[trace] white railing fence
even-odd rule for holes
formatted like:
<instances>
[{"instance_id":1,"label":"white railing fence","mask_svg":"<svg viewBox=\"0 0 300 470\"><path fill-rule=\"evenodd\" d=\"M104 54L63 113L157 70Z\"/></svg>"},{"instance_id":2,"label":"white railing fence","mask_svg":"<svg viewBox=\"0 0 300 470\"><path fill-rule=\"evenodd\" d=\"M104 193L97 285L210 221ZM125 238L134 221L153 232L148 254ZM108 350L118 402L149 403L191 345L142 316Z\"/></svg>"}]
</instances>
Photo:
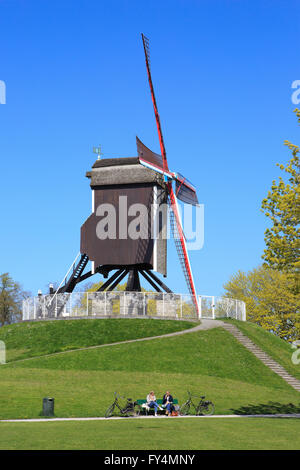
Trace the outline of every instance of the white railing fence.
<instances>
[{"instance_id":1,"label":"white railing fence","mask_svg":"<svg viewBox=\"0 0 300 470\"><path fill-rule=\"evenodd\" d=\"M80 317L134 317L139 316L160 318L193 319L204 318L202 319L231 318L246 321L246 311L245 302L224 297L204 296L199 296L199 315L198 315L191 295L183 294L148 292L74 292L54 295L42 295L25 299L23 303L23 320L33 320L49 318Z\"/></svg>"}]
</instances>

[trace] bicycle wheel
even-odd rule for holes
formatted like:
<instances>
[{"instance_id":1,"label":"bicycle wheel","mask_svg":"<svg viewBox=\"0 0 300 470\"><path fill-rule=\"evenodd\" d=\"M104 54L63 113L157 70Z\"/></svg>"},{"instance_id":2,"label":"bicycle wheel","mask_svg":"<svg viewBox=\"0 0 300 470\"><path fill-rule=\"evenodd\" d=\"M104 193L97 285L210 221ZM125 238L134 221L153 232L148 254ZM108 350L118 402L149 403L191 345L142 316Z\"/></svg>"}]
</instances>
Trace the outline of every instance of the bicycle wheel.
<instances>
[{"instance_id":1,"label":"bicycle wheel","mask_svg":"<svg viewBox=\"0 0 300 470\"><path fill-rule=\"evenodd\" d=\"M208 401L207 402L203 402L197 409L196 414L199 415L204 415L208 416L213 414L214 412L214 405L212 402Z\"/></svg>"},{"instance_id":2,"label":"bicycle wheel","mask_svg":"<svg viewBox=\"0 0 300 470\"><path fill-rule=\"evenodd\" d=\"M113 403L106 411L105 414L105 418L108 418L112 416L115 406Z\"/></svg>"},{"instance_id":3,"label":"bicycle wheel","mask_svg":"<svg viewBox=\"0 0 300 470\"><path fill-rule=\"evenodd\" d=\"M141 406L137 404L136 404L132 407L128 408L125 412L126 416L131 417L138 417L140 415L141 411Z\"/></svg>"},{"instance_id":4,"label":"bicycle wheel","mask_svg":"<svg viewBox=\"0 0 300 470\"><path fill-rule=\"evenodd\" d=\"M180 409L180 415L183 416L188 415L190 411L190 403L186 402L187 403L184 403L182 407Z\"/></svg>"}]
</instances>

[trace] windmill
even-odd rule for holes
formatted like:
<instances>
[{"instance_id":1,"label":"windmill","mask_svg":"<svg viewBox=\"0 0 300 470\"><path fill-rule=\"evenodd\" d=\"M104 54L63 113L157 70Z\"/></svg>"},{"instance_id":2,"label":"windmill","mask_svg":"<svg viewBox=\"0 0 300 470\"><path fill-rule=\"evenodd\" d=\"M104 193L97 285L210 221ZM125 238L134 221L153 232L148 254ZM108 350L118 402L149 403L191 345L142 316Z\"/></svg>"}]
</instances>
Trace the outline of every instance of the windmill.
<instances>
[{"instance_id":1,"label":"windmill","mask_svg":"<svg viewBox=\"0 0 300 470\"><path fill-rule=\"evenodd\" d=\"M190 262L187 249L185 236L183 230L178 207L177 198L187 203L197 205L198 201L195 189L181 174L170 172L168 167L167 156L164 142L155 94L152 80L150 64L150 56L149 39L141 32L143 44L148 78L153 105L157 128L162 158L162 169L166 182L166 186L169 198L171 224L177 252L187 285L189 291L192 297L198 313L199 313L198 303L196 291ZM175 180L176 194L175 194L172 183ZM158 169L152 166L153 170L158 171Z\"/></svg>"},{"instance_id":2,"label":"windmill","mask_svg":"<svg viewBox=\"0 0 300 470\"><path fill-rule=\"evenodd\" d=\"M106 280L98 290L103 291L112 291L128 275L126 291L137 292L141 291L139 274L143 276L157 292L173 293L152 271L160 272L165 278L167 273L167 239L162 236L166 226L167 212L162 213L162 220L158 223L158 210L167 205L176 248L187 285L196 310L199 315L197 296L178 206L178 200L194 205L199 205L195 188L188 180L178 173L170 171L168 164L151 74L150 65L149 40L142 34L146 65L159 139L161 155L153 152L142 143L137 136L136 140L138 157L100 159L102 154L100 146L93 150L99 156L91 170L86 173L92 190L92 212L81 227L80 251L63 280L56 291L52 290L48 307L49 315L59 316L63 309L65 300L57 297L61 293L71 293L77 284L97 273L102 274ZM142 236L132 239L124 236L124 225L120 222L127 210L123 205L124 197L131 205L142 204L147 208L147 216L139 225ZM111 205L119 216L114 225L114 237L99 236L99 222L104 228L102 208ZM130 222L125 221L125 231L127 235ZM86 266L91 261L91 270L84 273ZM154 226L156 231L156 236L152 237ZM152 207L158 208L152 213Z\"/></svg>"}]
</instances>

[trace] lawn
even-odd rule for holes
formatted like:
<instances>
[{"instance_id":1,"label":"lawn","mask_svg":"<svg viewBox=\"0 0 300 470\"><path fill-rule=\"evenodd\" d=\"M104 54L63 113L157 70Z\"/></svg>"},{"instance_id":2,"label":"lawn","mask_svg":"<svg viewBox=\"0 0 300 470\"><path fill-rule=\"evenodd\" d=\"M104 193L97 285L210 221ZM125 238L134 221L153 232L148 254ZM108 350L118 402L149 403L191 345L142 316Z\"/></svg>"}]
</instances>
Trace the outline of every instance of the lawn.
<instances>
[{"instance_id":1,"label":"lawn","mask_svg":"<svg viewBox=\"0 0 300 470\"><path fill-rule=\"evenodd\" d=\"M300 364L293 364L292 357L294 350L289 342L283 340L277 336L270 333L261 327L253 323L233 320L226 320L235 325L247 336L263 350L286 369L289 373L300 380Z\"/></svg>"},{"instance_id":2,"label":"lawn","mask_svg":"<svg viewBox=\"0 0 300 470\"><path fill-rule=\"evenodd\" d=\"M242 345L228 332L222 328L216 328L168 338L155 339L150 341L127 344L120 344L103 348L68 352L62 354L41 358L33 358L24 362L11 363L3 367L18 368L34 368L51 370L98 371L120 371L136 373L140 372L159 373L169 376L176 374L202 375L232 379L252 384L284 389L289 392L292 388L276 374L268 368Z\"/></svg>"},{"instance_id":3,"label":"lawn","mask_svg":"<svg viewBox=\"0 0 300 470\"><path fill-rule=\"evenodd\" d=\"M177 336L83 350L67 351L73 349L111 343L117 341L167 333L196 325L188 322L149 320L86 320L28 323L1 328L1 338L7 342L9 358L28 358L24 361L12 362L0 366L0 419L41 417L42 399L48 396L55 398L55 416L60 417L101 417L112 402L114 392L118 391L125 397L144 398L152 388L160 399L167 388L182 403L187 399L187 389L196 394L203 394L215 403L215 414L291 413L300 411L300 394L263 364L228 332L222 328L214 328ZM299 420L247 418L216 419L180 418L149 420L138 419L109 421L28 423L0 423L0 449L73 449L146 450L171 449L299 449ZM56 352L61 354L45 357L33 357ZM267 347L273 342L273 338L266 338Z\"/></svg>"},{"instance_id":4,"label":"lawn","mask_svg":"<svg viewBox=\"0 0 300 470\"><path fill-rule=\"evenodd\" d=\"M267 419L253 418L206 418L184 419L180 418L150 419L136 419L135 418L113 421L67 422L26 423L0 423L0 450L67 450L71 449L82 450L193 450L299 450L300 446L299 419L279 419L271 418Z\"/></svg>"},{"instance_id":5,"label":"lawn","mask_svg":"<svg viewBox=\"0 0 300 470\"><path fill-rule=\"evenodd\" d=\"M187 389L196 394L204 394L215 403L217 414L247 413L253 409L268 412L289 412L300 411L300 395L279 377L265 366L252 354L236 341L230 333L221 328L214 329L174 337L81 351L67 352L55 356L31 359L21 362L8 364L0 367L1 394L0 403L0 419L40 417L43 397L50 396L55 397L55 414L59 417L103 416L113 399L113 394L116 390L123 395L134 399L145 398L150 389L154 389L157 397L161 397L167 388L182 403L187 397Z\"/></svg>"},{"instance_id":6,"label":"lawn","mask_svg":"<svg viewBox=\"0 0 300 470\"><path fill-rule=\"evenodd\" d=\"M0 340L5 341L8 362L10 361L53 353L78 348L98 345L133 339L166 334L191 328L197 325L197 323L188 321L164 320L142 319L130 319L94 319L60 320L33 322L27 322L8 325L0 328Z\"/></svg>"}]
</instances>

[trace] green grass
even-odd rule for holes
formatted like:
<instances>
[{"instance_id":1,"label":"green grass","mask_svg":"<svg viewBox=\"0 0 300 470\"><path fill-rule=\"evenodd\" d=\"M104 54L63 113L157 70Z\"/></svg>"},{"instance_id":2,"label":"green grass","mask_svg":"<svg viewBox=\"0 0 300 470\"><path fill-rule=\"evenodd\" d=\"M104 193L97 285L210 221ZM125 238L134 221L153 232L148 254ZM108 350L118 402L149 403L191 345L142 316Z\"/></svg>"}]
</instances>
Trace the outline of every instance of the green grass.
<instances>
[{"instance_id":1,"label":"green grass","mask_svg":"<svg viewBox=\"0 0 300 470\"><path fill-rule=\"evenodd\" d=\"M261 419L257 418L197 419L167 419L110 421L30 423L0 423L0 449L13 450L67 450L71 449L86 450L100 449L105 450L204 450L299 450L300 444L299 422L295 419Z\"/></svg>"},{"instance_id":2,"label":"green grass","mask_svg":"<svg viewBox=\"0 0 300 470\"><path fill-rule=\"evenodd\" d=\"M50 396L55 398L55 416L60 417L90 417L103 416L107 407L113 402L113 394L116 390L126 397L144 398L152 388L159 399L168 388L181 405L187 398L187 389L196 394L204 394L215 403L215 414L278 413L300 412L300 394L264 365L228 332L221 328L189 333L185 335L93 349L72 351L67 350L162 334L192 326L196 323L158 320L109 319L103 320L74 320L26 323L6 327L0 330L0 338L6 342L10 360L27 357L26 361L13 362L0 366L0 419L40 417L43 397ZM232 419L173 419L169 420L123 420L98 422L0 423L0 449L294 449L299 448L298 422L294 420L236 418ZM286 361L286 349L274 346L273 338L260 337L263 343ZM42 358L36 356L56 352L62 353ZM242 324L243 328L251 329L252 325ZM149 431L154 440L149 441Z\"/></svg>"},{"instance_id":3,"label":"green grass","mask_svg":"<svg viewBox=\"0 0 300 470\"><path fill-rule=\"evenodd\" d=\"M105 344L156 335L161 335L186 329L196 326L195 322L184 321L141 319L81 319L79 320L61 320L34 322L27 322L4 326L0 330L0 340L4 341L6 345L7 357L7 362L20 359L85 347Z\"/></svg>"},{"instance_id":4,"label":"green grass","mask_svg":"<svg viewBox=\"0 0 300 470\"><path fill-rule=\"evenodd\" d=\"M190 390L196 394L204 394L216 404L216 414L243 413L254 408L266 412L300 411L300 395L241 345L231 334L221 328L215 329L168 338L113 346L103 348L62 353L56 356L29 359L25 361L8 364L0 367L1 396L0 401L0 419L39 417L43 397L52 395L55 399L55 414L59 417L103 416L105 411L112 401L115 390L131 398L145 398L150 389L154 389L157 397L161 397L167 388L182 404L187 397L186 391ZM79 329L82 320L78 320L77 324Z\"/></svg>"},{"instance_id":5,"label":"green grass","mask_svg":"<svg viewBox=\"0 0 300 470\"><path fill-rule=\"evenodd\" d=\"M31 359L25 362L12 363L10 367L19 368L34 368L51 370L82 370L138 372L148 371L169 375L178 373L192 375L203 375L231 379L269 387L290 390L290 386L277 375L259 361L254 355L250 353L228 332L221 328L210 329L175 337L156 339L150 341L127 344L120 344L99 349L83 350L42 358Z\"/></svg>"},{"instance_id":6,"label":"green grass","mask_svg":"<svg viewBox=\"0 0 300 470\"><path fill-rule=\"evenodd\" d=\"M277 336L268 332L261 327L253 323L234 320L225 320L235 325L247 336L264 351L268 354L288 371L292 375L300 380L300 364L293 364L292 360L291 360L294 350L289 342L283 340Z\"/></svg>"},{"instance_id":7,"label":"green grass","mask_svg":"<svg viewBox=\"0 0 300 470\"><path fill-rule=\"evenodd\" d=\"M216 414L231 414L236 411L248 408L251 415L251 408L256 407L257 412L268 412L272 411L283 412L290 410L300 412L300 401L299 394L291 389L275 389L267 386L251 384L241 381L202 375L197 376L182 373L172 374L165 374L149 372L139 373L132 373L116 371L88 371L33 369L1 369L0 378L1 382L0 419L23 418L39 418L42 407L42 398L49 396L55 398L55 416L60 417L91 417L104 416L105 411L112 402L114 391L120 391L125 397L140 398L145 398L149 390L153 389L160 398L168 387L181 405L187 398L186 390L190 389L194 393L203 393L216 404Z\"/></svg>"}]
</instances>

